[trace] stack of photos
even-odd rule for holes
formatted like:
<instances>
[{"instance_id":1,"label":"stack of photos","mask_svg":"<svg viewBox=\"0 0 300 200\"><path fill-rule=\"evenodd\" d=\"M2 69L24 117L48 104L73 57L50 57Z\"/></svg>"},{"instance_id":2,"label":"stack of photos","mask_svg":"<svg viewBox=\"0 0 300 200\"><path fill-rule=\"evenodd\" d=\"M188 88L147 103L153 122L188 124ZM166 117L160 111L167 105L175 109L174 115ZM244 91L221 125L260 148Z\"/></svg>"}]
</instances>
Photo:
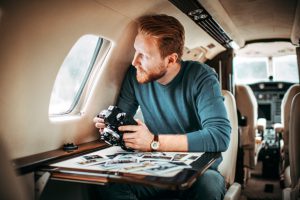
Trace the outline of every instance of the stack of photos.
<instances>
[{"instance_id":1,"label":"stack of photos","mask_svg":"<svg viewBox=\"0 0 300 200\"><path fill-rule=\"evenodd\" d=\"M123 172L130 173L149 175L158 176L174 176L183 169L187 168L191 168L190 164L196 160L201 156L201 153L190 153L168 152L127 152L118 147L109 147L109 148L85 155L81 156L57 163L50 165L57 167L78 168L105 171Z\"/></svg>"}]
</instances>

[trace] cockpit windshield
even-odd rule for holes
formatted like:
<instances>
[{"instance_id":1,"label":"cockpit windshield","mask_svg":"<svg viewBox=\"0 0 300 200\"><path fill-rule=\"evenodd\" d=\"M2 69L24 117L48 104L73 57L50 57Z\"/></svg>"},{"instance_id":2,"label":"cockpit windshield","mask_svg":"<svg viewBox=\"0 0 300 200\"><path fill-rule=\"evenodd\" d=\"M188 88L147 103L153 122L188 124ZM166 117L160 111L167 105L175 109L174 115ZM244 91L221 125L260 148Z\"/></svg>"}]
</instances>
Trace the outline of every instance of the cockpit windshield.
<instances>
[{"instance_id":1,"label":"cockpit windshield","mask_svg":"<svg viewBox=\"0 0 300 200\"><path fill-rule=\"evenodd\" d=\"M234 58L233 67L234 79L235 83L240 84L250 84L260 82L278 81L296 83L299 79L297 64L297 60L296 55L284 55L286 56L268 57L242 57L238 56Z\"/></svg>"}]
</instances>

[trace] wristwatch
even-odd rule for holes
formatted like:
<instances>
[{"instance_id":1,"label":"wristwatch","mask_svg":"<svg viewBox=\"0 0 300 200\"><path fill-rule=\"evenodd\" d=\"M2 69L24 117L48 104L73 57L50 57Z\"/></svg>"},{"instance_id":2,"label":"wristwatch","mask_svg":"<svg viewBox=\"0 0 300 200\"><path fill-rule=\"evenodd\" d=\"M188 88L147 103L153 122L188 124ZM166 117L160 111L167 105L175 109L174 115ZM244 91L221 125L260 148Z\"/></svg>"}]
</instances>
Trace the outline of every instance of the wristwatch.
<instances>
[{"instance_id":1,"label":"wristwatch","mask_svg":"<svg viewBox=\"0 0 300 200\"><path fill-rule=\"evenodd\" d=\"M159 136L158 135L154 135L154 138L150 145L152 151L157 151L159 147L160 143L159 142Z\"/></svg>"}]
</instances>

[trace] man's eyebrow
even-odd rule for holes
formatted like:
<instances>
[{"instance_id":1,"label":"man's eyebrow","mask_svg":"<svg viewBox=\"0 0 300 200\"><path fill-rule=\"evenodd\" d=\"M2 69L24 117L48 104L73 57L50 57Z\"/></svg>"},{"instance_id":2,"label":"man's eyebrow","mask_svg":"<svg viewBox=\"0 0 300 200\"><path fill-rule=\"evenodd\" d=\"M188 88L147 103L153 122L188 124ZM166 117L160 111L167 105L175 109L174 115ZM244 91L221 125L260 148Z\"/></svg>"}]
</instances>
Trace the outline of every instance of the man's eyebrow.
<instances>
[{"instance_id":1,"label":"man's eyebrow","mask_svg":"<svg viewBox=\"0 0 300 200\"><path fill-rule=\"evenodd\" d=\"M149 52L142 51L135 48L134 48L136 52L138 52L140 54L148 56L150 55Z\"/></svg>"}]
</instances>

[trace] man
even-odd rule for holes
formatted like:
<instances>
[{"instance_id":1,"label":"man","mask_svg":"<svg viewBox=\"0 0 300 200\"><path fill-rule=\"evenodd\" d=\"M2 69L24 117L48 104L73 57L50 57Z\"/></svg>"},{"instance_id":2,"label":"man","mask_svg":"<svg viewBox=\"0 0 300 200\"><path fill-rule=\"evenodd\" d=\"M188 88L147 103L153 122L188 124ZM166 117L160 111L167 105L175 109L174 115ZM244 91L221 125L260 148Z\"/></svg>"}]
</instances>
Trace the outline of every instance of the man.
<instances>
[{"instance_id":1,"label":"man","mask_svg":"<svg viewBox=\"0 0 300 200\"><path fill-rule=\"evenodd\" d=\"M173 17L165 15L150 15L141 17L137 20L138 26L138 33L134 41L135 54L130 68L124 80L118 101L117 106L133 116L139 105L142 111L145 123L137 119L138 125L122 126L118 129L124 132L123 138L127 147L143 151L217 152L226 150L229 143L231 127L226 112L216 74L211 68L198 62L181 60L184 46L184 29L178 20ZM174 196L187 199L222 199L225 192L224 178L217 172L217 167L220 161L216 161L214 165L203 174L187 191L170 191L158 188L125 184L111 184L100 189L112 199L142 199ZM105 126L102 119L94 118L95 126L102 131Z\"/></svg>"}]
</instances>

